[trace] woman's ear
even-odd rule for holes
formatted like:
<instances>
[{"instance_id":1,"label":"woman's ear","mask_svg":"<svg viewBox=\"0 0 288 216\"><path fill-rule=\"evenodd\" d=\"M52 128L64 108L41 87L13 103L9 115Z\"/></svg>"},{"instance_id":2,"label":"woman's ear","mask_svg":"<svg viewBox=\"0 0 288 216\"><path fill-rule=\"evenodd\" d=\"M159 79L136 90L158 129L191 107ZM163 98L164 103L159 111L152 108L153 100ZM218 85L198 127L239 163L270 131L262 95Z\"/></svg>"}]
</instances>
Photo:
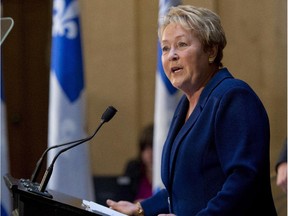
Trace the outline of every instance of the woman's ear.
<instances>
[{"instance_id":1,"label":"woman's ear","mask_svg":"<svg viewBox=\"0 0 288 216\"><path fill-rule=\"evenodd\" d=\"M208 57L209 55L208 60L211 65L212 64L217 56L218 50L218 46L214 45L216 46L213 46L213 47L209 49L208 54L209 54Z\"/></svg>"}]
</instances>

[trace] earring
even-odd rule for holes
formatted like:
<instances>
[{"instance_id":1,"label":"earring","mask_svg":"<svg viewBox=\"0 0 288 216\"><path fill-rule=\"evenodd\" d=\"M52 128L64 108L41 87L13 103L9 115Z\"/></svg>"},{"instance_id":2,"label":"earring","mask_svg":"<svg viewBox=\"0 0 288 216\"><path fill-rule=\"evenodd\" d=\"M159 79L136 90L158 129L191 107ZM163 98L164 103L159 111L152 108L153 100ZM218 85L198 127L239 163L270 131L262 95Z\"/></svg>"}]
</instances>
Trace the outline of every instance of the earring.
<instances>
[{"instance_id":1,"label":"earring","mask_svg":"<svg viewBox=\"0 0 288 216\"><path fill-rule=\"evenodd\" d=\"M211 64L214 62L214 58L213 57L209 57L208 62L209 60L210 65Z\"/></svg>"}]
</instances>

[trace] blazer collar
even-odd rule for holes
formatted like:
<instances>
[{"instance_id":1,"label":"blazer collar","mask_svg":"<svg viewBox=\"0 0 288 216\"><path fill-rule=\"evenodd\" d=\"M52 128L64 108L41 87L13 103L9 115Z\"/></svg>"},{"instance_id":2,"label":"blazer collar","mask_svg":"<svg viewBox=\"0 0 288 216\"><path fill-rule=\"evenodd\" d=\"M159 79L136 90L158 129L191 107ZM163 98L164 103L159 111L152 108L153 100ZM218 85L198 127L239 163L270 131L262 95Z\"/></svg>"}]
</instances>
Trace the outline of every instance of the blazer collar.
<instances>
[{"instance_id":1,"label":"blazer collar","mask_svg":"<svg viewBox=\"0 0 288 216\"><path fill-rule=\"evenodd\" d=\"M233 78L233 77L230 72L229 72L227 68L224 68L220 69L208 83L206 87L203 90L200 96L198 104L203 108L208 99L210 95L217 86L224 80L228 78Z\"/></svg>"}]
</instances>

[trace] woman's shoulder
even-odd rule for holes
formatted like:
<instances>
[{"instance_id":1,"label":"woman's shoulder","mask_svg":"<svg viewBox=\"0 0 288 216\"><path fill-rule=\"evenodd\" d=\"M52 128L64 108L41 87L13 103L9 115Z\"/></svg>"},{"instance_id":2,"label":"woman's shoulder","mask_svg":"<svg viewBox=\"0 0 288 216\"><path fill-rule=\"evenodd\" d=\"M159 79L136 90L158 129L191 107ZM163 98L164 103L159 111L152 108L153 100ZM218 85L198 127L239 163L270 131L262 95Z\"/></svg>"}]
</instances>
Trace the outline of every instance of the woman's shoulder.
<instances>
[{"instance_id":1,"label":"woman's shoulder","mask_svg":"<svg viewBox=\"0 0 288 216\"><path fill-rule=\"evenodd\" d=\"M214 86L210 89L214 89L210 92L218 93L222 94L232 92L249 92L253 94L254 95L256 95L255 91L254 91L246 81L236 78L229 72L227 68L225 68L220 71L218 76L216 76L214 82Z\"/></svg>"}]
</instances>

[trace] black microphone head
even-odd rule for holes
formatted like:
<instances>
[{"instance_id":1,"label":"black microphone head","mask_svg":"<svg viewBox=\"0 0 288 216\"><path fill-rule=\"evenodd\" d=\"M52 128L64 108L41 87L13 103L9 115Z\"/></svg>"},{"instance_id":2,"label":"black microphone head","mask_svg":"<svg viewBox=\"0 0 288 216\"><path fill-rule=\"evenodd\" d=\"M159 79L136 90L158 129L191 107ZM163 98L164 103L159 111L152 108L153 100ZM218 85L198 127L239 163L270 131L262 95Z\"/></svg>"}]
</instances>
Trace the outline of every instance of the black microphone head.
<instances>
[{"instance_id":1,"label":"black microphone head","mask_svg":"<svg viewBox=\"0 0 288 216\"><path fill-rule=\"evenodd\" d=\"M117 112L117 108L116 110L113 106L109 106L106 110L102 115L101 119L103 122L107 122L111 120L116 113Z\"/></svg>"}]
</instances>

